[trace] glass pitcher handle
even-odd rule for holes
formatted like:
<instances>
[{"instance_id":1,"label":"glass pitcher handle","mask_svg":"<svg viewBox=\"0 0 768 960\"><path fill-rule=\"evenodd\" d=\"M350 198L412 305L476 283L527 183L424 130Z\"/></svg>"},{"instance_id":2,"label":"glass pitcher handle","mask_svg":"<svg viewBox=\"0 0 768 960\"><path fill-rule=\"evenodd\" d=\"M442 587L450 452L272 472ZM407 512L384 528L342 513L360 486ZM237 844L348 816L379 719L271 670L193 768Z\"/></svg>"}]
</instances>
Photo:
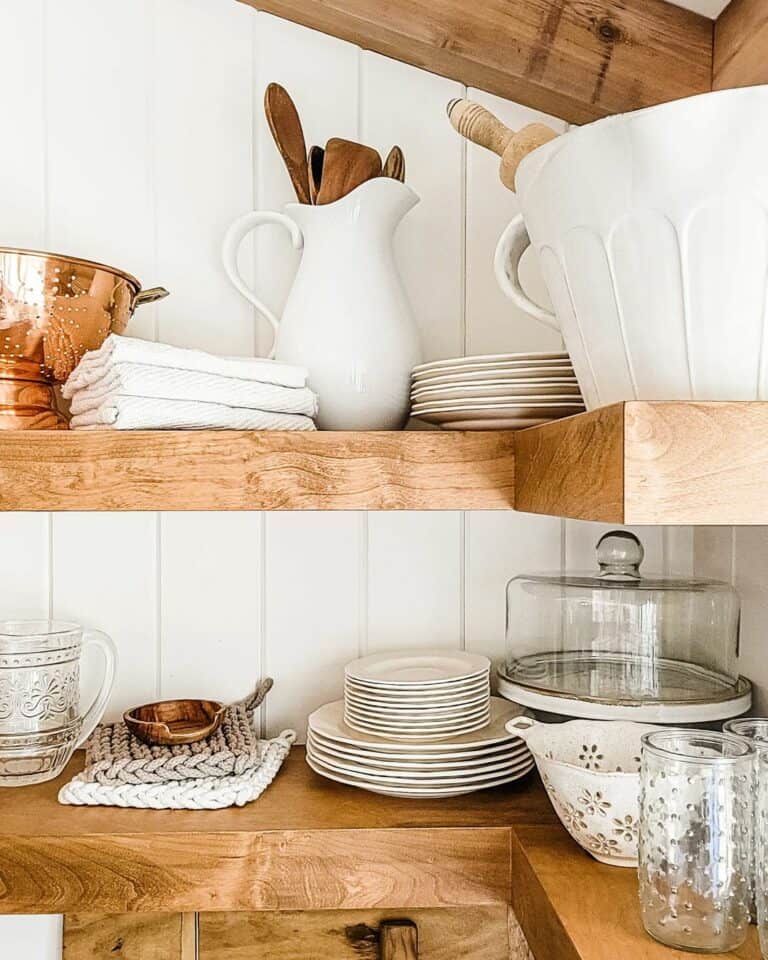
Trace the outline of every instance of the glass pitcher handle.
<instances>
[{"instance_id":1,"label":"glass pitcher handle","mask_svg":"<svg viewBox=\"0 0 768 960\"><path fill-rule=\"evenodd\" d=\"M289 217L283 214L267 211L255 211L242 216L231 225L225 236L222 247L222 259L225 272L234 286L256 309L271 325L273 332L273 343L267 358L274 359L279 319L256 295L245 282L240 273L237 261L238 250L245 237L258 226L266 224L278 224L288 229L294 249L303 248L303 234L298 225Z\"/></svg>"},{"instance_id":2,"label":"glass pitcher handle","mask_svg":"<svg viewBox=\"0 0 768 960\"><path fill-rule=\"evenodd\" d=\"M84 630L83 635L83 649L89 646L95 646L99 647L103 655L105 663L104 677L99 692L83 717L83 723L78 741L75 750L83 745L95 728L103 714L114 684L117 659L117 651L113 640L103 632L96 630Z\"/></svg>"}]
</instances>

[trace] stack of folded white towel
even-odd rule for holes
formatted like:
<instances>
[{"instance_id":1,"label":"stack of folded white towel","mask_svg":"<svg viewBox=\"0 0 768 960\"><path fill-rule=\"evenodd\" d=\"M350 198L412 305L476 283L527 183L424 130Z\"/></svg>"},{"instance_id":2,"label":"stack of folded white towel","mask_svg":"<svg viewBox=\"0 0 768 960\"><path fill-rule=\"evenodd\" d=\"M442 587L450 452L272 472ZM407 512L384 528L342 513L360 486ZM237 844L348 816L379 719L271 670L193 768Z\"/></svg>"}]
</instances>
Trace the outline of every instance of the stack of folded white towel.
<instances>
[{"instance_id":1,"label":"stack of folded white towel","mask_svg":"<svg viewBox=\"0 0 768 960\"><path fill-rule=\"evenodd\" d=\"M86 354L62 388L64 398L71 401L71 429L220 429L315 430L313 418L317 413L317 397L306 385L308 372L301 367L262 358L224 358L198 351L111 334L99 349Z\"/></svg>"}]
</instances>

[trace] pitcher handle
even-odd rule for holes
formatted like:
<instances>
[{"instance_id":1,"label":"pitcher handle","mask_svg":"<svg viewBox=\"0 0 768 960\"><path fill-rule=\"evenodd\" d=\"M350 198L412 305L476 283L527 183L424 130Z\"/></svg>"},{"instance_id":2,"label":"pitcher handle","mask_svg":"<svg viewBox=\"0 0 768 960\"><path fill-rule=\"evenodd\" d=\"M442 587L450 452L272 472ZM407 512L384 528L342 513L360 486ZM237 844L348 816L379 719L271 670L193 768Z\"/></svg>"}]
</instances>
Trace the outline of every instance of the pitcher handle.
<instances>
[{"instance_id":1,"label":"pitcher handle","mask_svg":"<svg viewBox=\"0 0 768 960\"><path fill-rule=\"evenodd\" d=\"M75 748L82 746L91 734L100 720L103 714L114 684L117 656L115 644L109 636L99 630L85 630L83 634L83 649L89 646L95 646L99 647L103 655L105 663L104 677L99 692L83 717L83 723L78 741Z\"/></svg>"},{"instance_id":2,"label":"pitcher handle","mask_svg":"<svg viewBox=\"0 0 768 960\"><path fill-rule=\"evenodd\" d=\"M524 252L530 245L530 239L521 213L510 222L502 235L497 246L494 259L494 266L497 282L502 290L514 303L531 316L543 322L559 332L559 326L554 315L538 305L525 294L519 279L519 265Z\"/></svg>"},{"instance_id":3,"label":"pitcher handle","mask_svg":"<svg viewBox=\"0 0 768 960\"><path fill-rule=\"evenodd\" d=\"M254 211L239 218L230 227L225 236L222 247L222 258L225 272L234 286L256 309L271 325L273 332L272 348L267 356L274 359L279 321L275 314L255 294L244 281L238 267L237 258L239 247L246 236L258 226L265 224L277 224L286 228L290 234L293 247L300 250L303 246L303 234L298 225L286 215L268 211Z\"/></svg>"}]
</instances>

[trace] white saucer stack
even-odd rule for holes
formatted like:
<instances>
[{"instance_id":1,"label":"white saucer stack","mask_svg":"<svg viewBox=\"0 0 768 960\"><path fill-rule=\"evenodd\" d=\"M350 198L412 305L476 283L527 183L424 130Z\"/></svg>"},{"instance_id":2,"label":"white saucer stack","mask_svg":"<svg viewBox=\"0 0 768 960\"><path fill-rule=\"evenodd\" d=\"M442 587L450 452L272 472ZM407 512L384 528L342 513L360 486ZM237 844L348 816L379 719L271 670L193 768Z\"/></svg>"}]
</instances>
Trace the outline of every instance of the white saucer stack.
<instances>
[{"instance_id":1,"label":"white saucer stack","mask_svg":"<svg viewBox=\"0 0 768 960\"><path fill-rule=\"evenodd\" d=\"M344 720L352 729L389 739L409 741L446 739L481 729L488 724L490 697L490 662L486 657L459 652L424 651L424 653L388 654L373 655L352 662L345 667Z\"/></svg>"},{"instance_id":2,"label":"white saucer stack","mask_svg":"<svg viewBox=\"0 0 768 960\"><path fill-rule=\"evenodd\" d=\"M375 655L351 662L345 669L344 700L325 705L311 715L308 722L307 761L314 771L332 780L392 796L413 797L449 797L511 782L531 771L534 762L521 738L506 731L505 722L524 713L523 708L490 695L489 679L490 661L482 656L447 650Z\"/></svg>"},{"instance_id":3,"label":"white saucer stack","mask_svg":"<svg viewBox=\"0 0 768 960\"><path fill-rule=\"evenodd\" d=\"M521 429L582 412L585 406L568 354L563 352L488 355L436 361L415 366L412 374L411 415L446 429Z\"/></svg>"}]
</instances>

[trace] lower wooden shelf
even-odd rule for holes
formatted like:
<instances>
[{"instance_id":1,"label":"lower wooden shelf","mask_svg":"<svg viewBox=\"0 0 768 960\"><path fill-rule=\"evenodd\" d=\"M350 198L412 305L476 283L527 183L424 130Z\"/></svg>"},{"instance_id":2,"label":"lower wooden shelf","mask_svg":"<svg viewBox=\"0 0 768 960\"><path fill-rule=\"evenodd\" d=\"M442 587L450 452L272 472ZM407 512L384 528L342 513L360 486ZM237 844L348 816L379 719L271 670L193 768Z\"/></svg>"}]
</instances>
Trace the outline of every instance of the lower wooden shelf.
<instances>
[{"instance_id":1,"label":"lower wooden shelf","mask_svg":"<svg viewBox=\"0 0 768 960\"><path fill-rule=\"evenodd\" d=\"M640 925L635 871L600 865L575 844L560 825L537 778L453 800L421 801L392 799L334 784L313 774L305 764L301 747L295 749L266 795L247 807L212 812L150 811L60 806L56 798L61 783L82 765L77 757L60 780L34 787L0 791L0 913L177 913L223 911L359 910L490 907L512 904L537 960L671 960L688 956L658 945L644 934ZM760 960L753 930L747 945L735 955L743 960Z\"/></svg>"}]
</instances>

